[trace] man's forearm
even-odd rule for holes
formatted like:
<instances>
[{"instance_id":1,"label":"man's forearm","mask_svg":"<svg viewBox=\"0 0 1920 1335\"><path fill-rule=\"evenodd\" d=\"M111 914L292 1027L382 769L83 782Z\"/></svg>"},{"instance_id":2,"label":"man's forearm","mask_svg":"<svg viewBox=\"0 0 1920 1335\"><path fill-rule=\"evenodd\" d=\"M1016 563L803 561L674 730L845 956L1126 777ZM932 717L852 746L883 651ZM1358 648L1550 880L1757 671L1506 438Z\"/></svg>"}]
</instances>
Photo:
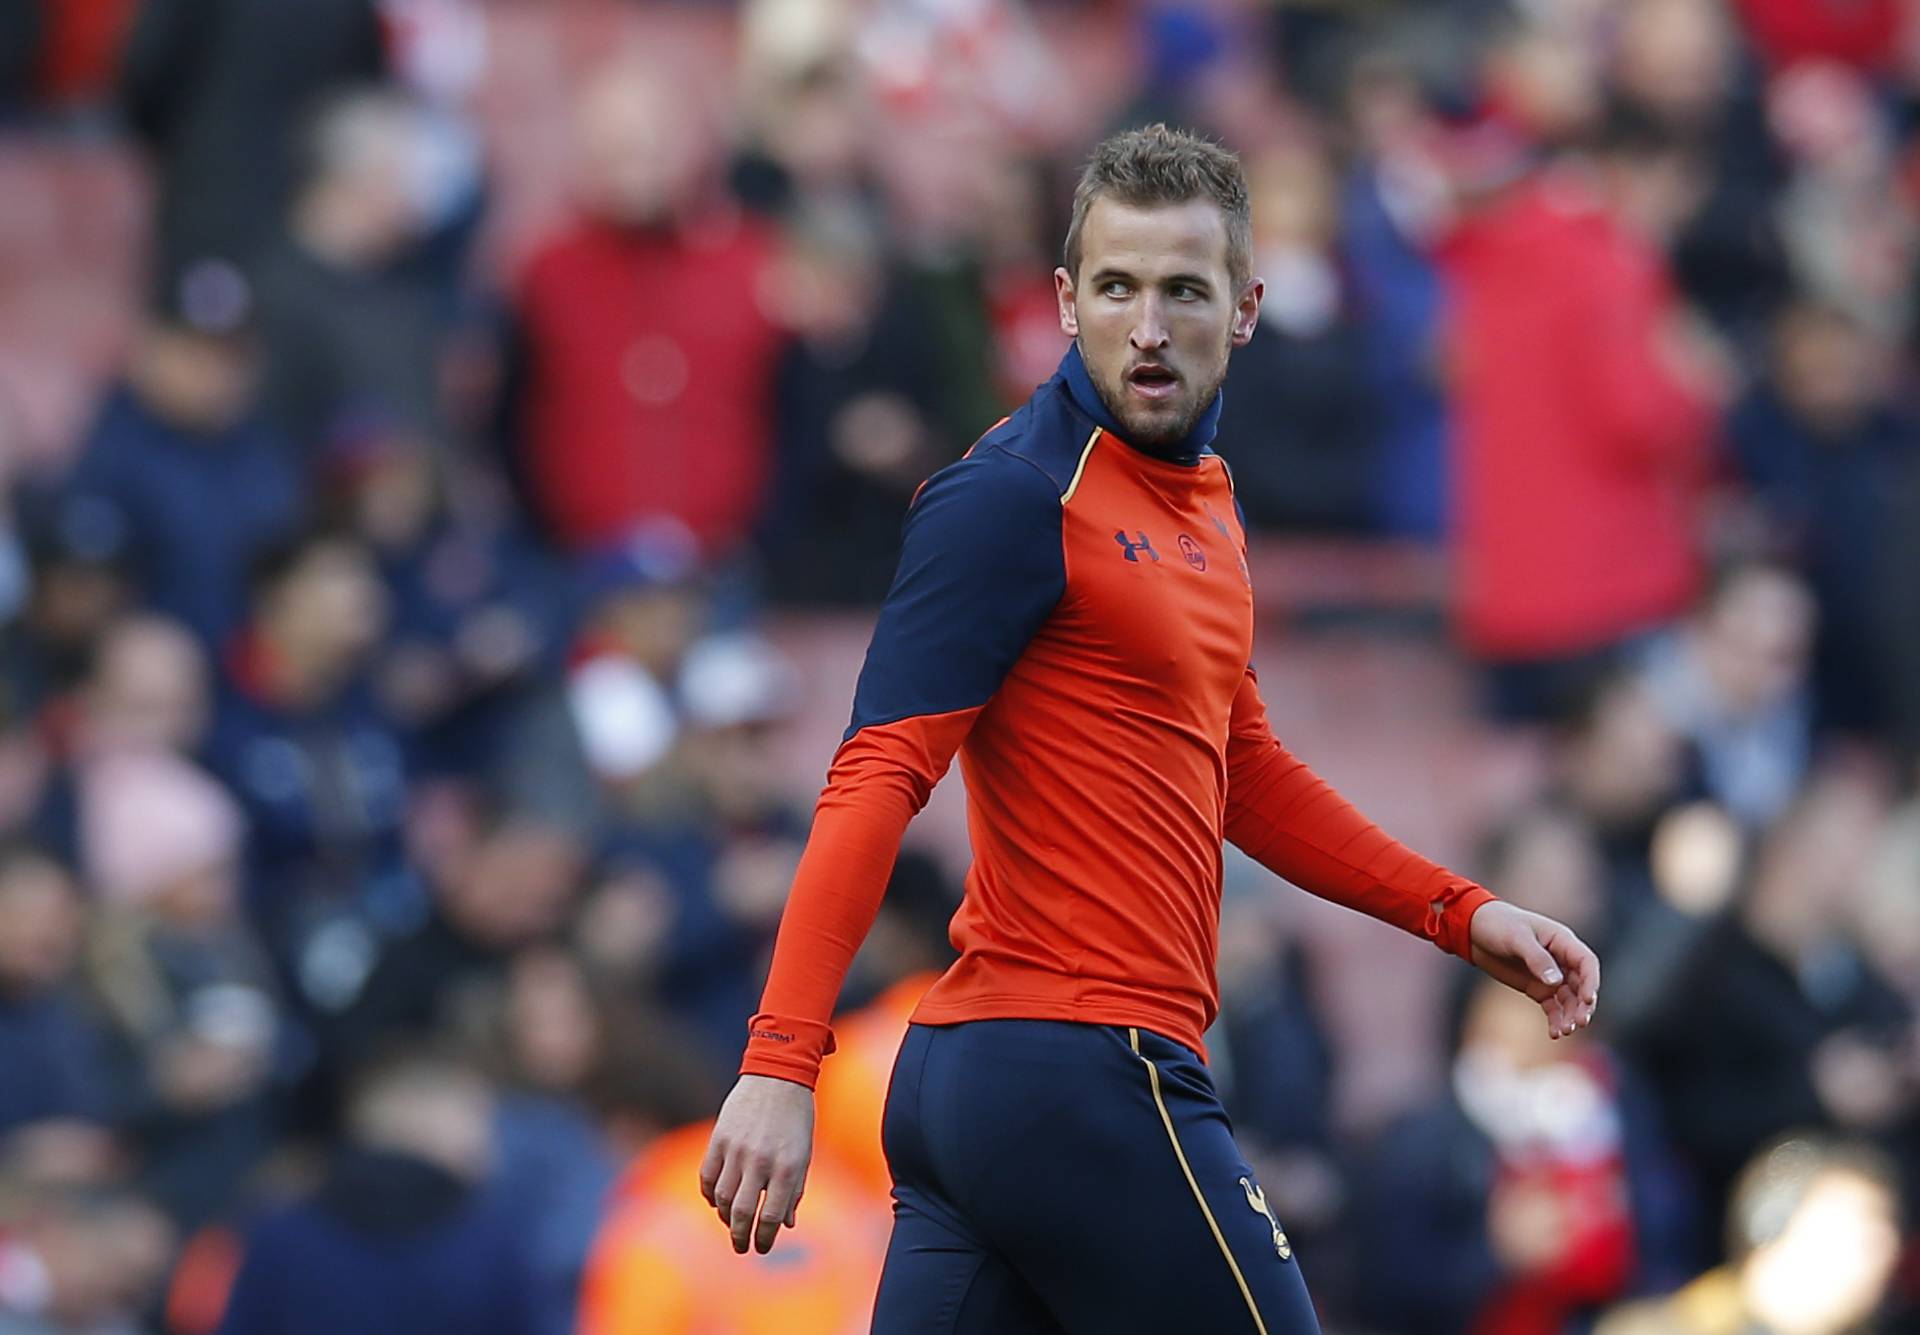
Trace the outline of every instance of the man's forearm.
<instances>
[{"instance_id":1,"label":"man's forearm","mask_svg":"<svg viewBox=\"0 0 1920 1335\"><path fill-rule=\"evenodd\" d=\"M742 1073L777 1076L813 1087L822 1057L834 1049L829 1023L850 964L877 917L906 826L925 804L978 710L970 709L863 729L850 738L836 755L782 919L760 1012L753 1017Z\"/></svg>"},{"instance_id":2,"label":"man's forearm","mask_svg":"<svg viewBox=\"0 0 1920 1335\"><path fill-rule=\"evenodd\" d=\"M1463 958L1472 958L1468 927L1473 911L1494 898L1489 891L1425 858L1391 838L1308 767L1275 742L1238 762L1230 773L1225 832L1231 842L1278 875L1313 894L1385 921Z\"/></svg>"}]
</instances>

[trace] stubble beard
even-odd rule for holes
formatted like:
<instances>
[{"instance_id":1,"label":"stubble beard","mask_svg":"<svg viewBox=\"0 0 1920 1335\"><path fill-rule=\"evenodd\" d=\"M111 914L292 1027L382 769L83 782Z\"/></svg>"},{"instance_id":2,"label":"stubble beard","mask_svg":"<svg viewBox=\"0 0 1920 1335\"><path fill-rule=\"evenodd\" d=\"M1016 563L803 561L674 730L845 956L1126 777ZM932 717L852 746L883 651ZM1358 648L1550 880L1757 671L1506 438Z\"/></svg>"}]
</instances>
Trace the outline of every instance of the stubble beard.
<instances>
[{"instance_id":1,"label":"stubble beard","mask_svg":"<svg viewBox=\"0 0 1920 1335\"><path fill-rule=\"evenodd\" d=\"M1101 376L1093 377L1094 386L1110 416L1119 424L1128 443L1147 452L1155 452L1175 445L1188 436L1212 404L1225 380L1231 346L1230 333L1218 367L1208 381L1201 382L1200 391L1181 402L1177 415L1170 418L1150 410L1143 411L1131 403L1124 380L1110 381ZM1081 359L1086 362L1084 346Z\"/></svg>"}]
</instances>

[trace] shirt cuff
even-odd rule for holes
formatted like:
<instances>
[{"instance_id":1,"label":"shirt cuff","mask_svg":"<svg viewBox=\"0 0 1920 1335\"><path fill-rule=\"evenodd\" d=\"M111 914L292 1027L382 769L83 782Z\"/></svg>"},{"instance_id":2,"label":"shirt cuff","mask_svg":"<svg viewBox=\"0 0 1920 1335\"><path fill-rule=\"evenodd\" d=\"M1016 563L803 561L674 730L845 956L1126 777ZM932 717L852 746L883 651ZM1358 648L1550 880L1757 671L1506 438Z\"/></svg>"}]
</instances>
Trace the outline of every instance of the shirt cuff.
<instances>
[{"instance_id":1,"label":"shirt cuff","mask_svg":"<svg viewBox=\"0 0 1920 1335\"><path fill-rule=\"evenodd\" d=\"M762 1013L754 1017L749 1026L749 1040L740 1073L775 1077L790 1080L811 1089L816 1086L821 1062L836 1046L831 1028L825 1024Z\"/></svg>"}]
</instances>

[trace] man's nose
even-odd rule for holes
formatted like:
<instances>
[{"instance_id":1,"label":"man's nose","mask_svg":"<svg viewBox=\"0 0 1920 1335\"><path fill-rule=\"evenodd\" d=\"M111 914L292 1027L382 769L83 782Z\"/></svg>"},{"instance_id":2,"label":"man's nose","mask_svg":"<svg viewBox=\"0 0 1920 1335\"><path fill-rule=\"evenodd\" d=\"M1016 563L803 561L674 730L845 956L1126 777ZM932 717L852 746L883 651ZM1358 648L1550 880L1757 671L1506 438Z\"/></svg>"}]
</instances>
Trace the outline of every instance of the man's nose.
<instances>
[{"instance_id":1,"label":"man's nose","mask_svg":"<svg viewBox=\"0 0 1920 1335\"><path fill-rule=\"evenodd\" d=\"M1141 303L1130 334L1130 343L1138 351L1153 351L1167 346L1169 339L1166 323L1161 317L1157 301L1150 298Z\"/></svg>"}]
</instances>

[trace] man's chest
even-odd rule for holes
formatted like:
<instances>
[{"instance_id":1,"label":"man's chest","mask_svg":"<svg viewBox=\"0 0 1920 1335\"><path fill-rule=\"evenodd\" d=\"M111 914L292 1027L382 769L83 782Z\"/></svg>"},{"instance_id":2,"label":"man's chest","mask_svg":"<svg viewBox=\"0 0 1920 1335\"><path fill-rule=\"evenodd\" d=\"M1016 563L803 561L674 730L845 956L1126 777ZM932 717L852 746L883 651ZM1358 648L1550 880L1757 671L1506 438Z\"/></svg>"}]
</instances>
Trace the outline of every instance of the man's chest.
<instances>
[{"instance_id":1,"label":"man's chest","mask_svg":"<svg viewBox=\"0 0 1920 1335\"><path fill-rule=\"evenodd\" d=\"M1084 476L1062 513L1067 592L1041 643L1070 665L1103 679L1110 692L1163 702L1179 713L1224 720L1249 658L1253 631L1253 602L1241 530L1223 465L1207 460L1191 475L1162 465L1145 474L1118 466Z\"/></svg>"}]
</instances>

